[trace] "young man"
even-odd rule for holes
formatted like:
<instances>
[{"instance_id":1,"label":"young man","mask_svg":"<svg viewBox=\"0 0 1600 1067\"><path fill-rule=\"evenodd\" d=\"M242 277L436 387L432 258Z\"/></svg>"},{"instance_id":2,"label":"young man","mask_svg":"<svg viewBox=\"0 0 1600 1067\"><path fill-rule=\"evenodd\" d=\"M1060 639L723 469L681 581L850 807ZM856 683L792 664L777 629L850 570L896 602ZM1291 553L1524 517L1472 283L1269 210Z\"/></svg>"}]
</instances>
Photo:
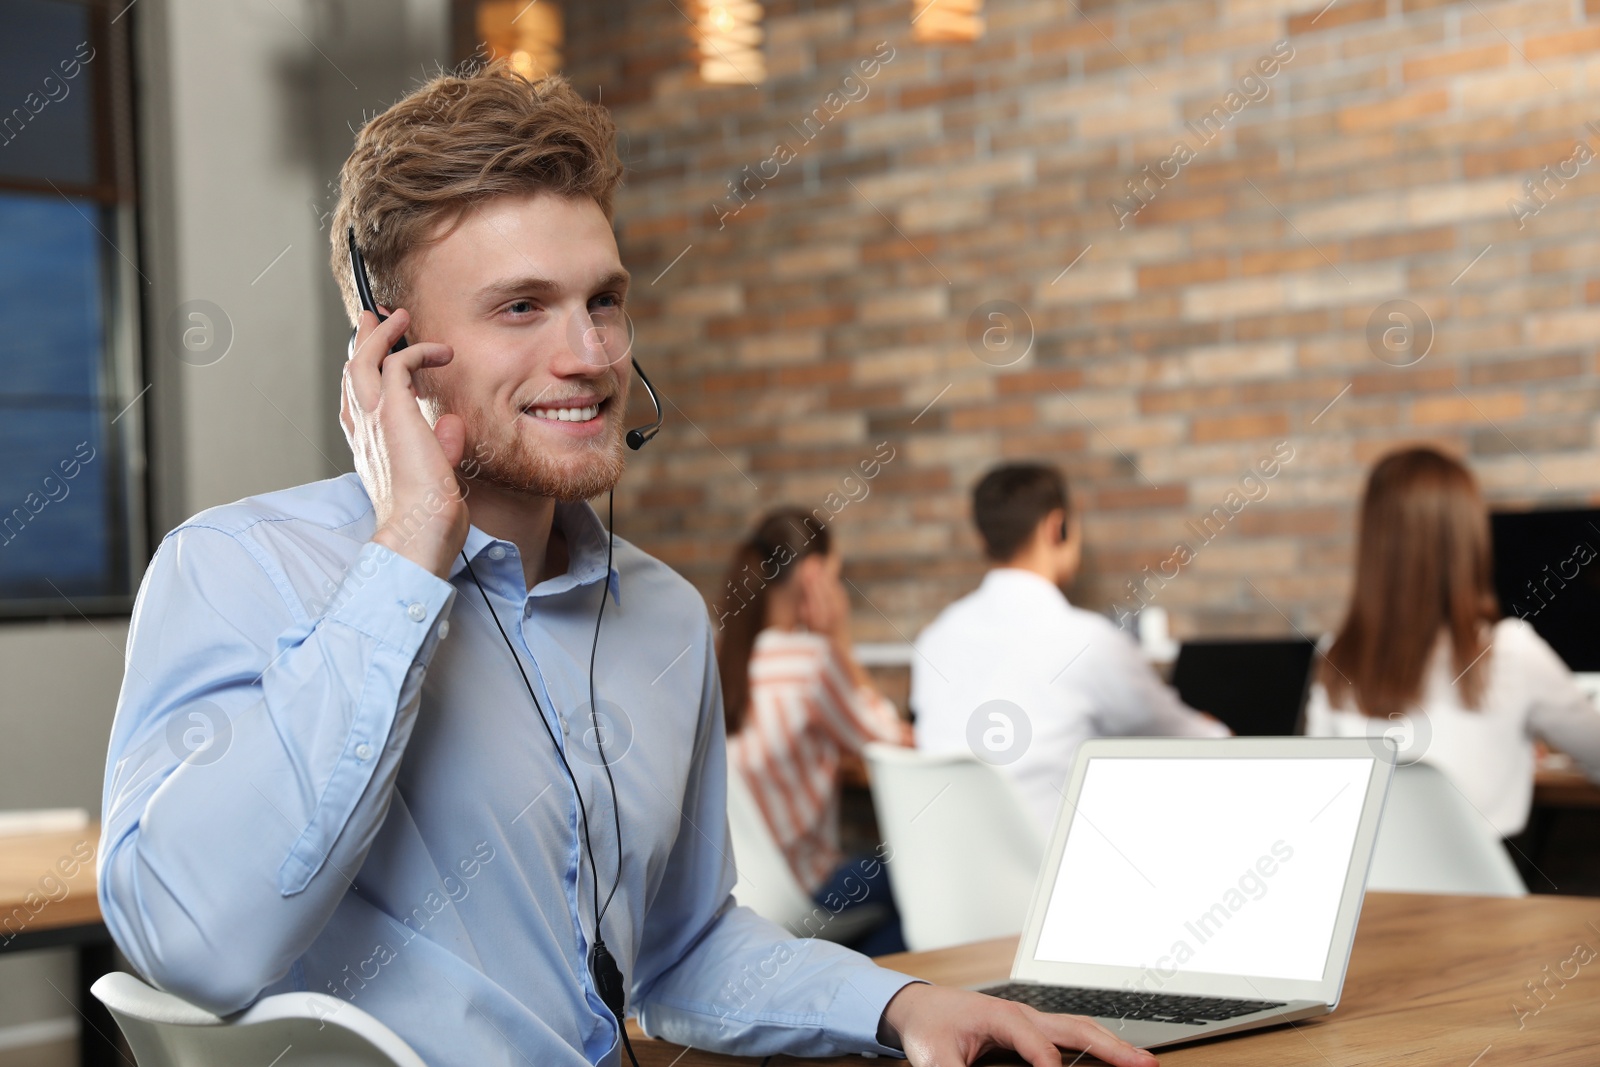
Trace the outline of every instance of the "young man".
<instances>
[{"instance_id":1,"label":"young man","mask_svg":"<svg viewBox=\"0 0 1600 1067\"><path fill-rule=\"evenodd\" d=\"M619 481L629 384L623 304L628 286L610 224L620 170L610 118L555 77L532 84L500 67L434 79L364 126L342 171L331 261L358 333L343 379L341 415L356 473L209 509L166 536L139 592L108 761L99 888L107 924L135 967L158 985L216 1012L232 1012L271 992L328 992L374 1014L435 1065L619 1063L619 1021L607 1007L601 938L625 977L628 1004L648 1031L686 1044L751 1054L907 1051L913 1063L966 1063L986 1046L1013 1046L1039 1067L1058 1064L1057 1044L1130 1065L1154 1062L1091 1023L911 981L837 946L794 938L731 902L722 711L707 610L691 585L605 528L587 502ZM345 239L353 226L387 322L358 310Z\"/></svg>"},{"instance_id":2,"label":"young man","mask_svg":"<svg viewBox=\"0 0 1600 1067\"><path fill-rule=\"evenodd\" d=\"M992 566L977 590L950 605L917 637L910 696L918 748L934 751L970 751L1007 772L1045 835L1053 828L1077 744L1093 736L1136 734L1209 737L1229 734L1217 720L1186 707L1145 661L1133 641L1103 616L1071 605L1061 590L1076 574L1081 558L1081 539L1063 475L1051 466L1020 464L994 468L978 483L973 496L974 519Z\"/></svg>"}]
</instances>

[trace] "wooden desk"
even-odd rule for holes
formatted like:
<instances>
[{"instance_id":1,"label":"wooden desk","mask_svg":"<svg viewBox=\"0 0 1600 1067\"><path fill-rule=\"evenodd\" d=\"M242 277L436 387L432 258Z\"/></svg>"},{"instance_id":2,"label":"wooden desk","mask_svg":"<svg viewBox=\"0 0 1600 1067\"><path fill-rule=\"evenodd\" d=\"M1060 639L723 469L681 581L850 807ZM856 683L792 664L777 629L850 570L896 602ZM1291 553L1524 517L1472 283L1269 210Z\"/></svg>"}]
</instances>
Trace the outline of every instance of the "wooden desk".
<instances>
[{"instance_id":1,"label":"wooden desk","mask_svg":"<svg viewBox=\"0 0 1600 1067\"><path fill-rule=\"evenodd\" d=\"M80 1040L80 1063L85 1067L107 1067L124 1061L116 1043L120 1032L110 1014L88 990L95 980L113 969L113 942L99 912L95 876L99 834L98 824L79 831L0 837L0 954L68 947L76 950L78 1008L83 1021Z\"/></svg>"},{"instance_id":2,"label":"wooden desk","mask_svg":"<svg viewBox=\"0 0 1600 1067\"><path fill-rule=\"evenodd\" d=\"M1533 801L1534 807L1553 808L1600 808L1600 787L1590 781L1577 769L1553 769L1541 768L1536 772Z\"/></svg>"},{"instance_id":3,"label":"wooden desk","mask_svg":"<svg viewBox=\"0 0 1600 1067\"><path fill-rule=\"evenodd\" d=\"M1286 1026L1157 1052L1164 1065L1226 1064L1230 1067L1357 1067L1405 1063L1470 1067L1595 1064L1600 1026L1600 957L1582 966L1567 964L1565 985L1551 978L1542 1010L1519 1020L1511 1004L1539 1007L1523 984L1559 973L1580 942L1600 954L1600 899L1547 896L1509 899L1373 893L1367 896L1340 1006L1331 1015ZM882 959L884 965L941 983L965 985L1006 977L1015 949L1015 938ZM709 1054L639 1037L634 1043L643 1067L729 1067L758 1061ZM859 1067L865 1061L855 1056L829 1060L772 1059L772 1065L820 1064ZM996 1057L983 1062L1018 1064L1021 1059Z\"/></svg>"}]
</instances>

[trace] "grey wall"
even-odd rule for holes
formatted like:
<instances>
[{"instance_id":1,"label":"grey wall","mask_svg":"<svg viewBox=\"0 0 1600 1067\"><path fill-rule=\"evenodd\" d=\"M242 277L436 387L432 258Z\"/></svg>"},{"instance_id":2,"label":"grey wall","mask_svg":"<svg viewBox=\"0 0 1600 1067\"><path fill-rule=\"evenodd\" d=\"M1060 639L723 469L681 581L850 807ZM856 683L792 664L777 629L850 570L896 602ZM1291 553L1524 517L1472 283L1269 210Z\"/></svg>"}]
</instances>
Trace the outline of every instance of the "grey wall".
<instances>
[{"instance_id":1,"label":"grey wall","mask_svg":"<svg viewBox=\"0 0 1600 1067\"><path fill-rule=\"evenodd\" d=\"M337 385L347 327L328 271L326 217L333 205L332 183L357 125L448 59L447 0L142 0L124 16L135 20L144 255L148 404L155 537L203 507L348 471L350 457L337 421ZM0 624L0 809L78 805L97 813L107 739L122 675L127 619ZM7 1063L7 1027L75 1016L51 984L70 989L70 960L49 953L0 960L0 1067ZM234 337L225 357L206 367L180 362L173 354L171 316L180 303L205 299L220 308Z\"/></svg>"}]
</instances>

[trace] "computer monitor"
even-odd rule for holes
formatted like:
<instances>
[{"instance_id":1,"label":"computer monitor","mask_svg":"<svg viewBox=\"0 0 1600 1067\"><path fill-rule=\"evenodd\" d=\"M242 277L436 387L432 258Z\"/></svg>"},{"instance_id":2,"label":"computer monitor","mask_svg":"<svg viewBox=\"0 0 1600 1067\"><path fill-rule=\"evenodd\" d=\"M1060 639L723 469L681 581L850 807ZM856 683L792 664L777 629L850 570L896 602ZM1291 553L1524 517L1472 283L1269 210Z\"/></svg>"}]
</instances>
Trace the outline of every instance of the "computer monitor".
<instances>
[{"instance_id":1,"label":"computer monitor","mask_svg":"<svg viewBox=\"0 0 1600 1067\"><path fill-rule=\"evenodd\" d=\"M1185 704L1215 716L1239 736L1288 736L1303 732L1302 716L1309 688L1315 645L1311 640L1297 637L1285 639L1236 639L1185 641L1180 647L1171 681Z\"/></svg>"},{"instance_id":2,"label":"computer monitor","mask_svg":"<svg viewBox=\"0 0 1600 1067\"><path fill-rule=\"evenodd\" d=\"M1530 623L1574 672L1600 672L1600 509L1554 509L1517 512L1496 512L1491 515L1494 579L1501 610L1506 617L1521 617Z\"/></svg>"}]
</instances>

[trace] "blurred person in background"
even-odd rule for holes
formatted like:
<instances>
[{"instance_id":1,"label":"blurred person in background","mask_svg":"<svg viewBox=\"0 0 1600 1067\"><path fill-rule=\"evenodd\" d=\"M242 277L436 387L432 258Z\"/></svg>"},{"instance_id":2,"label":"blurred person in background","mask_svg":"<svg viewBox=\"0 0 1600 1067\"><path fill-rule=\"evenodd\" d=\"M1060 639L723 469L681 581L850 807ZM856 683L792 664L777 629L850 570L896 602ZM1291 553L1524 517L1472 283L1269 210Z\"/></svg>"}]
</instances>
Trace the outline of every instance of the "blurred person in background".
<instances>
[{"instance_id":1,"label":"blurred person in background","mask_svg":"<svg viewBox=\"0 0 1600 1067\"><path fill-rule=\"evenodd\" d=\"M874 741L910 745L912 733L891 702L881 695L854 656L850 637L848 597L841 582L842 557L832 547L828 529L805 511L787 508L769 512L737 550L716 616L720 631L717 655L722 684L730 766L741 773L798 882L817 901L848 899L851 907L885 905L887 918L851 945L870 956L905 950L884 864L871 856L845 857L839 845L839 781L842 758Z\"/></svg>"},{"instance_id":2,"label":"blurred person in background","mask_svg":"<svg viewBox=\"0 0 1600 1067\"><path fill-rule=\"evenodd\" d=\"M1491 574L1491 542L1487 509L1472 473L1460 462L1430 447L1413 447L1391 452L1377 463L1369 476L1361 509L1354 590L1343 623L1320 665L1307 711L1307 733L1316 736L1396 735L1404 762L1422 760L1439 768L1502 836L1513 836L1525 828L1531 805L1535 765L1533 740L1540 737L1572 755L1591 780L1600 780L1600 716L1557 655L1525 620L1500 617Z\"/></svg>"},{"instance_id":3,"label":"blurred person in background","mask_svg":"<svg viewBox=\"0 0 1600 1067\"><path fill-rule=\"evenodd\" d=\"M970 751L1004 771L1046 836L1053 827L1077 745L1091 737L1130 735L1222 737L1230 731L1213 718L1188 707L1164 684L1131 638L1105 616L1071 605L1062 588L1073 581L1081 562L1082 538L1063 474L1055 467L1032 463L1003 465L984 475L973 492L973 516L991 566L978 589L948 606L917 638L911 692L917 747L933 752Z\"/></svg>"}]
</instances>

